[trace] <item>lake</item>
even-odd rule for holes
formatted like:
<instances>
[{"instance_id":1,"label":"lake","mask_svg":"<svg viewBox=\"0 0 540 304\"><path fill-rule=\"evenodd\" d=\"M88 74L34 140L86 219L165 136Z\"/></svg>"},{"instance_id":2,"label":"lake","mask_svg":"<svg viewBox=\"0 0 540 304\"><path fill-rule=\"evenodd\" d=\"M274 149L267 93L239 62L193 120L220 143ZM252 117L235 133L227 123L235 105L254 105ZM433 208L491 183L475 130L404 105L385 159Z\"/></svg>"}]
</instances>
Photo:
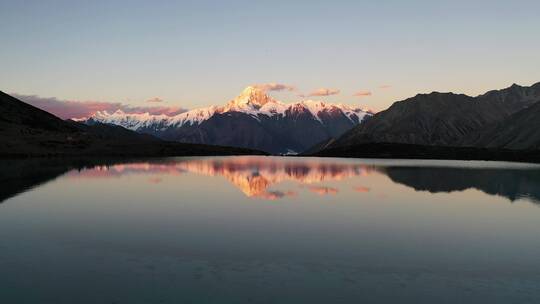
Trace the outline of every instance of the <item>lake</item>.
<instances>
[{"instance_id":1,"label":"lake","mask_svg":"<svg viewBox=\"0 0 540 304\"><path fill-rule=\"evenodd\" d=\"M0 303L417 303L540 303L540 165L493 162L296 158L298 157L202 157L129 160L42 159L1 160L0 221Z\"/></svg>"}]
</instances>

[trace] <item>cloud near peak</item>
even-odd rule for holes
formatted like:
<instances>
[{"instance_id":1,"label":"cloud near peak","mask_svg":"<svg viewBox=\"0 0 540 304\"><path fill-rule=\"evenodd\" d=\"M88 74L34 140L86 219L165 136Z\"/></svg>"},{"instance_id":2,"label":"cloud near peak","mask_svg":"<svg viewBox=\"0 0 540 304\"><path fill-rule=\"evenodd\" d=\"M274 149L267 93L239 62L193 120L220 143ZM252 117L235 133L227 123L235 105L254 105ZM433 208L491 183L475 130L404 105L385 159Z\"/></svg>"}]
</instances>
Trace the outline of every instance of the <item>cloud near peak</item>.
<instances>
[{"instance_id":1,"label":"cloud near peak","mask_svg":"<svg viewBox=\"0 0 540 304\"><path fill-rule=\"evenodd\" d=\"M254 84L253 86L266 92L271 91L295 91L297 87L290 85L278 83L264 83L262 84Z\"/></svg>"},{"instance_id":2,"label":"cloud near peak","mask_svg":"<svg viewBox=\"0 0 540 304\"><path fill-rule=\"evenodd\" d=\"M338 89L326 88L320 88L310 93L308 96L325 96L336 95L340 93L340 90Z\"/></svg>"},{"instance_id":3,"label":"cloud near peak","mask_svg":"<svg viewBox=\"0 0 540 304\"><path fill-rule=\"evenodd\" d=\"M358 97L365 97L373 95L371 91L367 91L363 90L364 91L359 91L354 94L353 95L353 96Z\"/></svg>"},{"instance_id":4,"label":"cloud near peak","mask_svg":"<svg viewBox=\"0 0 540 304\"><path fill-rule=\"evenodd\" d=\"M170 116L176 115L186 111L186 110L180 107L152 106L143 107L131 106L116 102L86 101L80 101L62 100L52 97L42 97L35 95L30 95L12 94L12 96L41 109L51 113L63 119L84 118L92 115L99 111L116 112L114 111L121 110L124 112L133 114L148 113L157 115L164 114Z\"/></svg>"},{"instance_id":5,"label":"cloud near peak","mask_svg":"<svg viewBox=\"0 0 540 304\"><path fill-rule=\"evenodd\" d=\"M164 101L164 100L158 97L155 97L151 98L147 100L146 101L146 102L151 103L160 103Z\"/></svg>"}]
</instances>

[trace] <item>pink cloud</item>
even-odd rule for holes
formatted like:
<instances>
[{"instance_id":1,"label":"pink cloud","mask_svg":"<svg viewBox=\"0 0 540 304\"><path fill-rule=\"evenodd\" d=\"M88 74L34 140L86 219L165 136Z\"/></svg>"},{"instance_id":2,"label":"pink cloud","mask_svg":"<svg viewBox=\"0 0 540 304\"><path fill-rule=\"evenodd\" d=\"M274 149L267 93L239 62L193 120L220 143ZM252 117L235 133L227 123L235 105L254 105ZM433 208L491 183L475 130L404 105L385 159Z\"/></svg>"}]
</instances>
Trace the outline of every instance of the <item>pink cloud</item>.
<instances>
[{"instance_id":1,"label":"pink cloud","mask_svg":"<svg viewBox=\"0 0 540 304\"><path fill-rule=\"evenodd\" d=\"M379 88L382 89L387 89L391 88L391 85L380 85Z\"/></svg>"},{"instance_id":2,"label":"pink cloud","mask_svg":"<svg viewBox=\"0 0 540 304\"><path fill-rule=\"evenodd\" d=\"M336 89L326 88L321 88L319 89L314 91L309 94L308 96L325 96L336 95L340 93L340 90Z\"/></svg>"},{"instance_id":3,"label":"pink cloud","mask_svg":"<svg viewBox=\"0 0 540 304\"><path fill-rule=\"evenodd\" d=\"M276 83L265 83L263 84L257 84L253 85L253 86L262 90L266 92L267 91L293 91L297 88L291 85Z\"/></svg>"},{"instance_id":4,"label":"pink cloud","mask_svg":"<svg viewBox=\"0 0 540 304\"><path fill-rule=\"evenodd\" d=\"M41 109L51 113L63 119L82 118L90 116L98 111L104 111L113 112L117 110L121 110L127 113L148 113L157 115L162 114L171 116L187 111L180 107L151 106L149 107L136 107L127 105L117 102L83 101L62 100L52 97L47 98L34 95L30 95L12 94L12 96Z\"/></svg>"},{"instance_id":5,"label":"pink cloud","mask_svg":"<svg viewBox=\"0 0 540 304\"><path fill-rule=\"evenodd\" d=\"M158 97L153 97L153 98L146 100L146 102L151 103L158 103L163 102L163 99L162 99Z\"/></svg>"},{"instance_id":6,"label":"pink cloud","mask_svg":"<svg viewBox=\"0 0 540 304\"><path fill-rule=\"evenodd\" d=\"M372 92L370 91L360 91L356 92L353 96L358 97L364 97L371 96L372 94Z\"/></svg>"}]
</instances>

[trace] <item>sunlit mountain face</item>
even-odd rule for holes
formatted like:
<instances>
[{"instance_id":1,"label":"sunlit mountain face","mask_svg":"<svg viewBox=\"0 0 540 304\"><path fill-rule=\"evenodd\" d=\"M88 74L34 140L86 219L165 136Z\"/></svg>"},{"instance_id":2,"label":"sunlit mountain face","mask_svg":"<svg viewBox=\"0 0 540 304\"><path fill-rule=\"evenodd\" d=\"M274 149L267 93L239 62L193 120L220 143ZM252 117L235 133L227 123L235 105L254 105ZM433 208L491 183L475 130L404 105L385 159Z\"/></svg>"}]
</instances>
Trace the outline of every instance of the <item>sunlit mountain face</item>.
<instances>
[{"instance_id":1,"label":"sunlit mountain face","mask_svg":"<svg viewBox=\"0 0 540 304\"><path fill-rule=\"evenodd\" d=\"M321 142L338 137L372 115L370 111L361 107L326 102L319 100L303 100L291 103L284 103L271 97L261 88L250 86L245 89L235 98L223 105L195 109L172 116L162 114L158 115L147 113L130 114L120 110L110 113L105 111L96 113L84 120L87 124L100 123L118 125L137 132L153 135L166 140L185 142L250 148L278 154L283 153L297 153L302 152Z\"/></svg>"}]
</instances>

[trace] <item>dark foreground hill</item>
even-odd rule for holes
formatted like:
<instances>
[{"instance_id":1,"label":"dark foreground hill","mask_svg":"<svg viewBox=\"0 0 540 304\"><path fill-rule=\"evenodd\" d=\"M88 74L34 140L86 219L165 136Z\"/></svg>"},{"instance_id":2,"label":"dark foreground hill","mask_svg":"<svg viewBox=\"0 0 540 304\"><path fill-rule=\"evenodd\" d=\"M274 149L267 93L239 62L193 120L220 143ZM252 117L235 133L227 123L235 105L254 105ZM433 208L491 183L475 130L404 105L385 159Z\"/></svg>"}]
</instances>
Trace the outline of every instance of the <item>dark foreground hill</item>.
<instances>
[{"instance_id":1,"label":"dark foreground hill","mask_svg":"<svg viewBox=\"0 0 540 304\"><path fill-rule=\"evenodd\" d=\"M489 126L502 122L514 114L540 101L540 82L530 87L522 87L515 84L508 88L496 91L491 91L476 98L461 94L435 92L428 94L419 94L414 97L401 101L396 102L386 110L380 112L349 131L335 141L329 148L367 143L394 143L443 146L462 146L464 138ZM468 142L470 146L482 147L482 143Z\"/></svg>"},{"instance_id":2,"label":"dark foreground hill","mask_svg":"<svg viewBox=\"0 0 540 304\"><path fill-rule=\"evenodd\" d=\"M537 103L514 114L499 122L490 125L464 138L462 146L472 146L494 148L502 148L516 150L521 150L525 149L534 150L540 150L540 102Z\"/></svg>"},{"instance_id":3,"label":"dark foreground hill","mask_svg":"<svg viewBox=\"0 0 540 304\"><path fill-rule=\"evenodd\" d=\"M152 136L137 133L121 127L102 124L95 124L91 126L73 121L65 121L51 114L23 102L0 91L0 157L52 156L78 156L82 155L95 156L174 156L209 155L264 154L261 152L249 149L195 144L186 144L163 141Z\"/></svg>"},{"instance_id":4,"label":"dark foreground hill","mask_svg":"<svg viewBox=\"0 0 540 304\"><path fill-rule=\"evenodd\" d=\"M540 147L540 82L530 87L512 86L502 90L492 91L477 97L447 93L420 94L406 100L394 103L390 108L376 114L322 149L310 149L312 155L327 156L360 157L469 159L539 161Z\"/></svg>"}]
</instances>

